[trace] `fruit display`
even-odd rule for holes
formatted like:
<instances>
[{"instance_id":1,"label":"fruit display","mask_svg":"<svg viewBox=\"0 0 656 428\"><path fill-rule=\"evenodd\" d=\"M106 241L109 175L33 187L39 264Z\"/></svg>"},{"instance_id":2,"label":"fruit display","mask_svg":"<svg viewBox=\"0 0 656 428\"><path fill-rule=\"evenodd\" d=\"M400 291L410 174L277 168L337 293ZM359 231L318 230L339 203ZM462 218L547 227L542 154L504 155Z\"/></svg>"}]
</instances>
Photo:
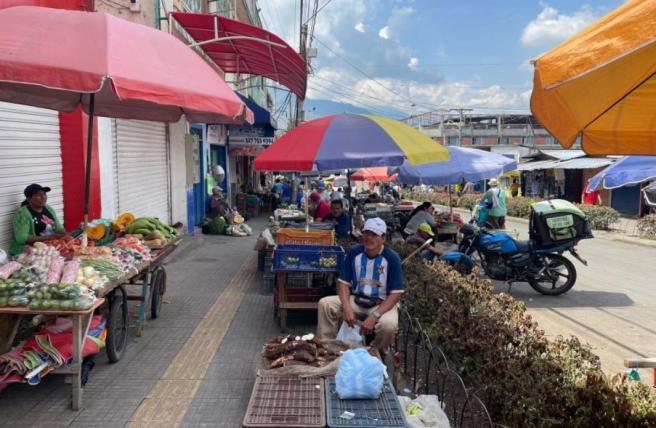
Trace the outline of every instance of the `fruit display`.
<instances>
[{"instance_id":1,"label":"fruit display","mask_svg":"<svg viewBox=\"0 0 656 428\"><path fill-rule=\"evenodd\" d=\"M127 250L132 252L141 256L143 260L150 260L150 249L144 245L142 240L134 236L125 236L116 240L112 243L112 247Z\"/></svg>"},{"instance_id":2,"label":"fruit display","mask_svg":"<svg viewBox=\"0 0 656 428\"><path fill-rule=\"evenodd\" d=\"M319 262L320 266L323 268L332 268L336 267L338 263L337 261L337 257L335 256L328 256L326 257L320 257Z\"/></svg>"},{"instance_id":3,"label":"fruit display","mask_svg":"<svg viewBox=\"0 0 656 428\"><path fill-rule=\"evenodd\" d=\"M59 310L82 310L87 309L92 306L95 297L94 293L90 291L84 286L77 284L43 284L27 288L24 296L29 300L27 306L31 309L38 310L42 309Z\"/></svg>"},{"instance_id":4,"label":"fruit display","mask_svg":"<svg viewBox=\"0 0 656 428\"><path fill-rule=\"evenodd\" d=\"M133 214L129 212L124 212L126 213L121 214L112 225L114 226L114 231L123 231L130 225L134 222L135 218Z\"/></svg>"},{"instance_id":5,"label":"fruit display","mask_svg":"<svg viewBox=\"0 0 656 428\"><path fill-rule=\"evenodd\" d=\"M178 231L175 229L165 224L158 219L153 217L141 217L136 219L123 230L127 234L132 234L141 235L142 237L146 237L150 235L155 231L159 231L167 241L178 236Z\"/></svg>"},{"instance_id":6,"label":"fruit display","mask_svg":"<svg viewBox=\"0 0 656 428\"><path fill-rule=\"evenodd\" d=\"M101 246L97 247L79 247L75 249L74 256L81 259L99 259L110 260L113 258L112 249L106 246Z\"/></svg>"},{"instance_id":7,"label":"fruit display","mask_svg":"<svg viewBox=\"0 0 656 428\"><path fill-rule=\"evenodd\" d=\"M101 295L106 285L109 281L107 277L103 276L94 268L90 266L80 267L77 272L74 282L91 290L97 294Z\"/></svg>"},{"instance_id":8,"label":"fruit display","mask_svg":"<svg viewBox=\"0 0 656 428\"><path fill-rule=\"evenodd\" d=\"M123 277L124 273L123 269L117 264L113 262L106 260L101 260L87 259L85 260L81 260L80 265L82 270L89 268L93 268L100 276L104 276L110 280L115 281Z\"/></svg>"},{"instance_id":9,"label":"fruit display","mask_svg":"<svg viewBox=\"0 0 656 428\"><path fill-rule=\"evenodd\" d=\"M23 266L19 263L15 261L10 261L10 262L0 267L0 279L4 280L8 278L15 272L21 269L22 267Z\"/></svg>"},{"instance_id":10,"label":"fruit display","mask_svg":"<svg viewBox=\"0 0 656 428\"><path fill-rule=\"evenodd\" d=\"M51 263L56 259L61 257L60 253L53 247L46 246L42 243L35 243L30 252L26 254L23 260L23 264L31 266L33 270L37 273L41 282L46 282Z\"/></svg>"},{"instance_id":11,"label":"fruit display","mask_svg":"<svg viewBox=\"0 0 656 428\"><path fill-rule=\"evenodd\" d=\"M89 239L96 241L98 241L104 238L107 232L107 229L103 223L99 223L95 225L91 225L86 227L85 231Z\"/></svg>"}]
</instances>

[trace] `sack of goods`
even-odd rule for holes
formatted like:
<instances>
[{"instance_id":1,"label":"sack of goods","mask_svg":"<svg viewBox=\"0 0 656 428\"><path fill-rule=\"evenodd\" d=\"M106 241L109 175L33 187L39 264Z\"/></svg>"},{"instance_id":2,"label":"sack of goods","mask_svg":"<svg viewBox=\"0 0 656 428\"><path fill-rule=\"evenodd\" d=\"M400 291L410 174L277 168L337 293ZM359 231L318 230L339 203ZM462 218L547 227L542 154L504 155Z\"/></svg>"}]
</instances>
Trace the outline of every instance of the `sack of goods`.
<instances>
[{"instance_id":1,"label":"sack of goods","mask_svg":"<svg viewBox=\"0 0 656 428\"><path fill-rule=\"evenodd\" d=\"M378 358L374 357L364 348L359 348L346 351L341 357L335 379L336 391L340 399L378 399L382 391L384 380L386 376L386 368Z\"/></svg>"},{"instance_id":2,"label":"sack of goods","mask_svg":"<svg viewBox=\"0 0 656 428\"><path fill-rule=\"evenodd\" d=\"M570 202L565 200L555 199L536 203L531 206L531 213L529 221L529 232L530 238L540 244L556 244L583 239L592 238L593 236L585 214L580 209Z\"/></svg>"}]
</instances>

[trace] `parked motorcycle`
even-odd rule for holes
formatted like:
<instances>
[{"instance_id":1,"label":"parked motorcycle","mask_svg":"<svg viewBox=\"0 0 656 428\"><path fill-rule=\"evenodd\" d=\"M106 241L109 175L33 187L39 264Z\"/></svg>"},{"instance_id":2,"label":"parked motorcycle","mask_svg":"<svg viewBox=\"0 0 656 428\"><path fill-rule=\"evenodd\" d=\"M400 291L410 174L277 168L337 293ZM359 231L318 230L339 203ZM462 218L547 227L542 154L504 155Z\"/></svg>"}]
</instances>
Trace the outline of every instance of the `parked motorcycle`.
<instances>
[{"instance_id":1,"label":"parked motorcycle","mask_svg":"<svg viewBox=\"0 0 656 428\"><path fill-rule=\"evenodd\" d=\"M551 200L532 204L529 226L529 241L516 240L505 232L489 230L484 223L481 227L477 222L486 216L476 215L471 222L461 228L462 238L457 252L448 254L456 268L472 264L471 257L476 253L485 272L491 279L506 281L510 288L514 282L527 282L539 293L552 296L563 294L573 287L578 276L574 264L562 254L568 252L586 266L586 261L578 255L576 248L579 240L593 238L585 215L575 205L563 200Z\"/></svg>"}]
</instances>

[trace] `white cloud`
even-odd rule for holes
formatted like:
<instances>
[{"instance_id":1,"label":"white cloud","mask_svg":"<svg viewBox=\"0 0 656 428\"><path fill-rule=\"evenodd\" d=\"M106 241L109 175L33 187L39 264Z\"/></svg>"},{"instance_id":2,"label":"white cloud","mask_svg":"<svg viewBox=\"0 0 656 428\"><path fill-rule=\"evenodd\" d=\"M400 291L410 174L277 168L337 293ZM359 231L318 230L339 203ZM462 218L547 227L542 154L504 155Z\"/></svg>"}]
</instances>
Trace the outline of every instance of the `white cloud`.
<instances>
[{"instance_id":1,"label":"white cloud","mask_svg":"<svg viewBox=\"0 0 656 428\"><path fill-rule=\"evenodd\" d=\"M548 5L543 3L543 8L536 18L529 22L524 28L520 40L523 45L531 47L551 47L567 39L579 32L597 19L601 13L586 5L582 6L581 9L569 15L561 13L556 9Z\"/></svg>"},{"instance_id":2,"label":"white cloud","mask_svg":"<svg viewBox=\"0 0 656 428\"><path fill-rule=\"evenodd\" d=\"M468 82L424 83L408 79L382 78L372 79L364 78L348 69L324 67L310 77L308 99L324 99L351 104L367 109L373 112L394 110L407 114L411 112L434 110L440 108L455 108L460 107L502 110L529 110L530 86L522 89L509 89L494 85L482 87L472 85ZM415 108L410 107L412 103L416 104Z\"/></svg>"},{"instance_id":3,"label":"white cloud","mask_svg":"<svg viewBox=\"0 0 656 428\"><path fill-rule=\"evenodd\" d=\"M417 67L419 62L418 58L414 57L412 57L409 62L407 66L413 70L416 70Z\"/></svg>"},{"instance_id":4,"label":"white cloud","mask_svg":"<svg viewBox=\"0 0 656 428\"><path fill-rule=\"evenodd\" d=\"M380 38L385 39L387 39L386 40L390 38L390 27L388 26L383 26L385 27L381 28L378 34Z\"/></svg>"},{"instance_id":5,"label":"white cloud","mask_svg":"<svg viewBox=\"0 0 656 428\"><path fill-rule=\"evenodd\" d=\"M364 33L365 31L365 27L363 23L361 22L360 22L354 27L355 29L355 30L361 33Z\"/></svg>"}]
</instances>

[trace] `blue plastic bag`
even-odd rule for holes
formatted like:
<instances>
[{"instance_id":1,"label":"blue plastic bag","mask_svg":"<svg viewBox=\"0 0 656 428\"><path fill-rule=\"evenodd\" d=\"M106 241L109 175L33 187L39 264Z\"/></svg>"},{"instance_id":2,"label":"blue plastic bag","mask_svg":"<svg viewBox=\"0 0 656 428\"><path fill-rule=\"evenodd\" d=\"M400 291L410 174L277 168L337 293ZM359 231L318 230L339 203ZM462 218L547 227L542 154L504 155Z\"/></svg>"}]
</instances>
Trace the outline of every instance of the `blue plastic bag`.
<instances>
[{"instance_id":1,"label":"blue plastic bag","mask_svg":"<svg viewBox=\"0 0 656 428\"><path fill-rule=\"evenodd\" d=\"M359 348L346 351L341 357L335 379L336 387L336 391L340 399L376 399L381 395L385 374L385 367L379 359L372 356L363 348Z\"/></svg>"}]
</instances>

